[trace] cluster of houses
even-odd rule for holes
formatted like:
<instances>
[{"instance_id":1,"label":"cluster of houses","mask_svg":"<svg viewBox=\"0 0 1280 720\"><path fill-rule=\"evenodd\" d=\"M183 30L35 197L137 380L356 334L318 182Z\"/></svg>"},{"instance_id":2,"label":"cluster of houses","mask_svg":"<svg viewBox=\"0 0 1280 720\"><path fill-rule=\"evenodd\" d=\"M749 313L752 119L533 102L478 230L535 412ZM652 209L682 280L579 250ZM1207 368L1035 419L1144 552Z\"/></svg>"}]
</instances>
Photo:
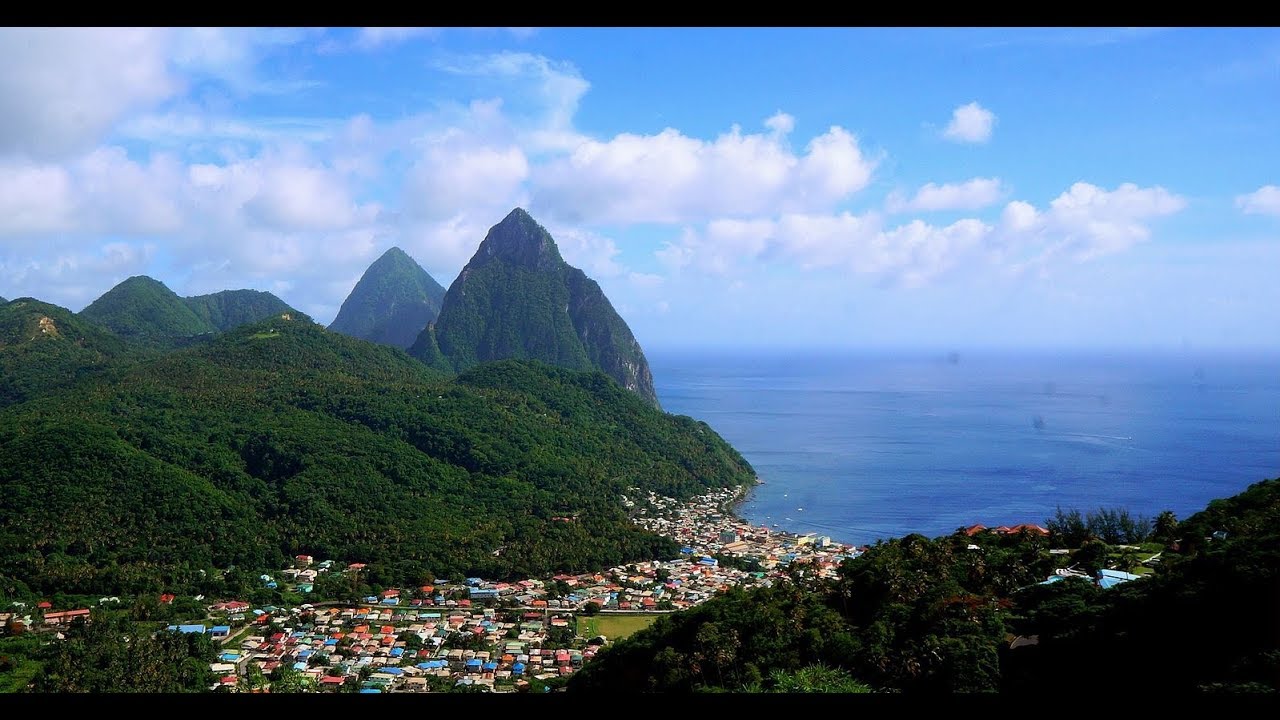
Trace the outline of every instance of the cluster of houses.
<instances>
[{"instance_id":1,"label":"cluster of houses","mask_svg":"<svg viewBox=\"0 0 1280 720\"><path fill-rule=\"evenodd\" d=\"M474 685L498 691L521 690L532 677L544 680L571 674L592 658L607 639L577 637L573 616L592 602L603 612L664 612L690 608L736 585L772 584L795 565L822 576L831 576L842 561L865 551L815 534L798 535L750 525L727 511L742 492L722 489L683 503L651 493L623 499L638 524L682 544L679 559L628 564L597 572L504 582L469 577L464 583L386 589L354 606L255 607L235 599L208 604L206 623L170 625L169 631L208 634L218 644L220 656L211 666L220 687L243 689L252 665L268 676L283 665L298 671L320 689L354 684L365 693L425 691L440 684ZM358 573L366 567L360 562L341 565L299 554L278 578L266 573L259 577L265 588L287 587L302 593L311 593L318 574L326 572ZM43 607L45 625L66 624L90 610L55 611ZM165 593L160 602L173 602L173 596Z\"/></svg>"},{"instance_id":2,"label":"cluster of houses","mask_svg":"<svg viewBox=\"0 0 1280 720\"><path fill-rule=\"evenodd\" d=\"M309 679L314 687L322 689L357 684L360 692L420 692L429 690L432 679L454 685L474 685L513 692L527 686L529 678L548 679L571 674L592 658L605 640L597 637L592 644L570 635L572 641L552 641L552 629L571 627L572 618L561 614L489 607L473 609L415 609L374 606L316 608L309 606L277 613L274 620L263 614L232 640L226 626L216 626L210 631L223 642L218 661L210 666L221 686L240 688L254 664L267 676L286 665ZM205 632L204 625L170 627L178 632Z\"/></svg>"},{"instance_id":3,"label":"cluster of houses","mask_svg":"<svg viewBox=\"0 0 1280 720\"><path fill-rule=\"evenodd\" d=\"M800 565L819 577L833 577L843 560L860 556L866 549L838 542L815 533L797 534L752 525L726 510L741 498L742 489L720 489L683 503L651 493L638 499L624 498L624 503L634 512L637 524L683 543L682 552L698 563L715 566L718 562L716 556L734 558L761 569L749 575L759 581L783 576L790 565Z\"/></svg>"}]
</instances>

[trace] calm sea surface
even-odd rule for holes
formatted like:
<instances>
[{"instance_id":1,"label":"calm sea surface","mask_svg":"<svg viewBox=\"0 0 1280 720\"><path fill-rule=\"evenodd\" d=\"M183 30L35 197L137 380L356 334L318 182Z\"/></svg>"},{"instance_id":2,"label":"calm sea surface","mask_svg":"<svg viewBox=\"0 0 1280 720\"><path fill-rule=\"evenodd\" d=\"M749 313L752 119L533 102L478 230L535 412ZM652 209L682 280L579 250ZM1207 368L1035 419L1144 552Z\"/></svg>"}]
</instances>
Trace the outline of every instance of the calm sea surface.
<instances>
[{"instance_id":1,"label":"calm sea surface","mask_svg":"<svg viewBox=\"0 0 1280 720\"><path fill-rule=\"evenodd\" d=\"M817 532L857 544L917 532L933 537L970 524L1042 523L1057 508L1121 507L1150 516L1168 508L1183 518L1215 498L1232 495L1261 479L1280 476L1280 356L1255 354L1085 355L840 355L836 354L758 355L666 352L648 354L663 409L706 421L747 458L764 481L739 511L751 521L797 532Z\"/></svg>"}]
</instances>

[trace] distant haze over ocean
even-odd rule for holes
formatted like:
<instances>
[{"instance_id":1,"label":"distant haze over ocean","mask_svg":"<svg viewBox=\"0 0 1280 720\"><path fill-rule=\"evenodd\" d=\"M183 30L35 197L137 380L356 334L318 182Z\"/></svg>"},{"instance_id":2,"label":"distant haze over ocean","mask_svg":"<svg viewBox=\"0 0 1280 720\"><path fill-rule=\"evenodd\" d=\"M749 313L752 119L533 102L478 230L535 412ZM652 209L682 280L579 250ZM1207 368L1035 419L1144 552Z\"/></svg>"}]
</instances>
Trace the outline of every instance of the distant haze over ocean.
<instances>
[{"instance_id":1,"label":"distant haze over ocean","mask_svg":"<svg viewBox=\"0 0 1280 720\"><path fill-rule=\"evenodd\" d=\"M1043 523L1057 508L1123 507L1150 516L1170 508L1182 518L1214 499L1235 494L1257 480L1280 476L1280 354L1274 353L887 353L740 353L661 350L648 353L660 402L666 411L704 420L745 455L764 481L739 511L751 521L797 532L816 532L859 544L915 532L934 537L970 524Z\"/></svg>"}]
</instances>

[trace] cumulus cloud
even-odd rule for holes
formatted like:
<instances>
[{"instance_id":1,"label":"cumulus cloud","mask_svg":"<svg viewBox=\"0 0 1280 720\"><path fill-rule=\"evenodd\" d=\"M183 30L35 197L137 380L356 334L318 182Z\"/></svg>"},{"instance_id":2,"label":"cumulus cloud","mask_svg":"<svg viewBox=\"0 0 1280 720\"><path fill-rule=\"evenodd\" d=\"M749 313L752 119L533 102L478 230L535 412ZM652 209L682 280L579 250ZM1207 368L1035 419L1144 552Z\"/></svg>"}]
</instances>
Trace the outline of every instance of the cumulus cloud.
<instances>
[{"instance_id":1,"label":"cumulus cloud","mask_svg":"<svg viewBox=\"0 0 1280 720\"><path fill-rule=\"evenodd\" d=\"M181 87L179 79L168 70L169 34L163 30L112 28L0 28L0 153L22 153L37 159L61 158L87 150L99 141L114 122L129 111L149 106L175 94Z\"/></svg>"},{"instance_id":2,"label":"cumulus cloud","mask_svg":"<svg viewBox=\"0 0 1280 720\"><path fill-rule=\"evenodd\" d=\"M615 241L600 234L577 228L566 226L548 228L556 242L562 256L566 262L583 270L586 274L594 279L613 277L623 274L624 270L615 258L621 253Z\"/></svg>"},{"instance_id":3,"label":"cumulus cloud","mask_svg":"<svg viewBox=\"0 0 1280 720\"><path fill-rule=\"evenodd\" d=\"M943 137L954 142L967 143L984 143L990 140L996 119L996 115L975 101L958 107L953 111L951 120L943 132Z\"/></svg>"},{"instance_id":4,"label":"cumulus cloud","mask_svg":"<svg viewBox=\"0 0 1280 720\"><path fill-rule=\"evenodd\" d=\"M485 139L458 132L450 132L423 142L423 148L405 176L403 208L412 217L430 220L443 220L465 210L487 215L517 205L522 198L523 184L529 173L529 162L523 151L515 144L497 145L486 144Z\"/></svg>"},{"instance_id":5,"label":"cumulus cloud","mask_svg":"<svg viewBox=\"0 0 1280 720\"><path fill-rule=\"evenodd\" d=\"M800 156L787 147L784 131L792 122L777 115L769 120L771 133L744 134L737 125L711 142L691 137L670 128L653 135L620 134L606 141L588 140L567 155L533 169L533 200L566 222L698 222L725 215L747 216L780 211L797 211L829 207L867 186L877 161L864 155L854 135L836 125L810 141Z\"/></svg>"},{"instance_id":6,"label":"cumulus cloud","mask_svg":"<svg viewBox=\"0 0 1280 720\"><path fill-rule=\"evenodd\" d=\"M1259 214L1280 216L1280 187L1273 185L1264 185L1255 192L1237 196L1235 205L1243 212L1247 214Z\"/></svg>"},{"instance_id":7,"label":"cumulus cloud","mask_svg":"<svg viewBox=\"0 0 1280 720\"><path fill-rule=\"evenodd\" d=\"M751 262L788 262L803 269L835 268L880 278L884 282L909 287L921 287L958 268L974 265L996 265L1018 273L1032 267L1044 270L1051 262L1084 262L1125 249L1151 237L1150 221L1182 210L1186 200L1159 187L1141 188L1129 183L1110 191L1085 183L1076 183L1041 210L1024 201L1008 202L995 225L976 218L964 218L944 226L917 219L891 226L877 213L786 213L776 217L750 220L722 219L707 223L701 231L687 226L678 241L666 243L654 256L673 273L689 268L714 275L732 272Z\"/></svg>"},{"instance_id":8,"label":"cumulus cloud","mask_svg":"<svg viewBox=\"0 0 1280 720\"><path fill-rule=\"evenodd\" d=\"M886 209L891 213L915 211L976 210L997 203L1005 191L997 178L974 178L965 182L956 184L949 183L940 185L929 183L923 186L909 200L897 195L891 195L886 203Z\"/></svg>"}]
</instances>

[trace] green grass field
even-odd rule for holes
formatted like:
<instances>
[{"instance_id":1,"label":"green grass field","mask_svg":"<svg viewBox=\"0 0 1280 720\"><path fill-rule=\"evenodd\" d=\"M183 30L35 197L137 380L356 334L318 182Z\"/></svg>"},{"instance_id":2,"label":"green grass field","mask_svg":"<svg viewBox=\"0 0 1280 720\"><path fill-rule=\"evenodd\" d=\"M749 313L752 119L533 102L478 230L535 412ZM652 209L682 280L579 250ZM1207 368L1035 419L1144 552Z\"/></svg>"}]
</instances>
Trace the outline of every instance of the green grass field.
<instances>
[{"instance_id":1,"label":"green grass field","mask_svg":"<svg viewBox=\"0 0 1280 720\"><path fill-rule=\"evenodd\" d=\"M603 634L609 641L615 641L626 637L653 624L660 615L656 614L605 614L592 617L579 615L577 619L577 631L579 635L588 639Z\"/></svg>"}]
</instances>

